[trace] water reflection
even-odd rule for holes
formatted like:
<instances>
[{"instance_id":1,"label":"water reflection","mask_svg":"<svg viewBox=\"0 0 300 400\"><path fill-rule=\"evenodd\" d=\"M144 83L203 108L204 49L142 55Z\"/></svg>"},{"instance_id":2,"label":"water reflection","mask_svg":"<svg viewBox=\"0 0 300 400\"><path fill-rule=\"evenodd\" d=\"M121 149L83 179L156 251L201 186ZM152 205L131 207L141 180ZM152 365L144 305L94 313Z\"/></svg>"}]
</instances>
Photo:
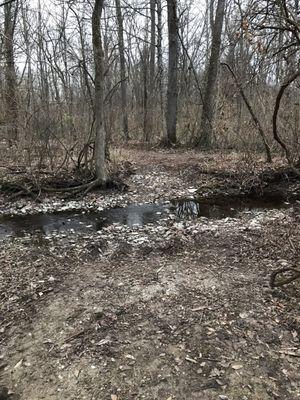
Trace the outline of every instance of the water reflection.
<instances>
[{"instance_id":1,"label":"water reflection","mask_svg":"<svg viewBox=\"0 0 300 400\"><path fill-rule=\"evenodd\" d=\"M189 217L197 217L199 216L201 211L199 203L193 200L180 200L176 201L173 201L172 204L176 211L176 215L180 218Z\"/></svg>"},{"instance_id":2,"label":"water reflection","mask_svg":"<svg viewBox=\"0 0 300 400\"><path fill-rule=\"evenodd\" d=\"M167 204L155 204L131 205L124 207L107 209L100 212L94 212L88 213L75 211L18 216L0 217L0 239L10 236L18 237L33 234L49 235L55 233L88 232L100 230L104 227L114 224L118 224L127 225L131 227L136 225L140 226L151 223L155 223L164 218L171 212L178 218L182 219L187 218L197 218L201 216L214 219L219 219L229 217L236 217L240 211L259 210L274 208L290 207L290 205L280 200L267 201L263 199L257 200L241 199L224 197L217 199L176 199Z\"/></svg>"},{"instance_id":3,"label":"water reflection","mask_svg":"<svg viewBox=\"0 0 300 400\"><path fill-rule=\"evenodd\" d=\"M237 217L240 212L261 211L268 209L288 208L290 204L285 202L281 199L257 199L255 200L243 198L231 198L221 197L223 198L205 199L178 199L171 201L171 210L180 218L192 218L205 217L211 219L217 219Z\"/></svg>"},{"instance_id":4,"label":"water reflection","mask_svg":"<svg viewBox=\"0 0 300 400\"><path fill-rule=\"evenodd\" d=\"M97 228L98 230L106 226L116 223L124 225L127 225L131 227L135 225L142 226L146 224L158 222L164 215L165 217L168 212L167 207L163 205L149 204L143 205L130 205L126 207L122 208L116 208L105 210L98 214L97 223Z\"/></svg>"},{"instance_id":5,"label":"water reflection","mask_svg":"<svg viewBox=\"0 0 300 400\"><path fill-rule=\"evenodd\" d=\"M156 222L168 213L167 206L152 204L146 204L144 205L132 205L122 208L115 208L109 209L99 212L84 213L72 212L73 211L43 214L39 214L19 216L0 217L0 238L4 238L9 236L20 237L27 235L27 234L40 233L44 235L49 235L55 233L61 234L71 232L89 232L99 230L106 226L114 224L119 224L131 226L137 225L141 226L147 224Z\"/></svg>"}]
</instances>

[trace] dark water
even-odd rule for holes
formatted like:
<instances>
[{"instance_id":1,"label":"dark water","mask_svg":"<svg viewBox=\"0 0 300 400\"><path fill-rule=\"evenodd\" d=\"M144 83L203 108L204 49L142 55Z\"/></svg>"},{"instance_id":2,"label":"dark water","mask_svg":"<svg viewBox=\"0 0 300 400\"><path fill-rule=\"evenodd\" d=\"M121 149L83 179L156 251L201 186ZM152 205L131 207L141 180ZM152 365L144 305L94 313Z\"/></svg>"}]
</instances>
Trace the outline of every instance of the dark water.
<instances>
[{"instance_id":1,"label":"dark water","mask_svg":"<svg viewBox=\"0 0 300 400\"><path fill-rule=\"evenodd\" d=\"M113 208L98 212L84 212L76 211L60 212L44 214L23 215L19 216L10 216L0 217L0 238L10 236L21 237L27 234L40 233L47 235L54 233L61 234L71 232L80 232L85 233L101 230L101 228L117 223L130 226L139 225L143 225L156 222L167 215L168 211L167 207L161 206L154 204L147 204L143 205L132 205L122 208Z\"/></svg>"},{"instance_id":2,"label":"dark water","mask_svg":"<svg viewBox=\"0 0 300 400\"><path fill-rule=\"evenodd\" d=\"M245 211L262 210L276 208L287 208L291 206L289 203L285 203L281 200L246 200L226 198L210 200L181 199L173 200L169 203L160 205L154 204L134 205L130 205L123 208L113 208L98 212L86 212L75 211L28 215L20 216L10 216L0 217L0 239L10 236L17 237L21 237L27 234L34 234L39 233L45 235L49 235L55 233L61 234L65 233L78 232L86 233L100 230L104 227L116 223L129 226L137 225L142 226L151 223L155 223L162 219L167 217L170 213L175 214L177 218L182 219L205 217L213 219L220 219L228 217L236 217L239 212Z\"/></svg>"},{"instance_id":3,"label":"dark water","mask_svg":"<svg viewBox=\"0 0 300 400\"><path fill-rule=\"evenodd\" d=\"M291 207L291 204L280 198L265 198L253 199L237 197L236 198L228 197L219 197L221 198L207 199L181 199L171 201L171 210L176 213L177 217L182 218L190 218L205 217L211 219L221 219L229 217L230 218L236 217L239 213L244 212L258 211L287 208Z\"/></svg>"}]
</instances>

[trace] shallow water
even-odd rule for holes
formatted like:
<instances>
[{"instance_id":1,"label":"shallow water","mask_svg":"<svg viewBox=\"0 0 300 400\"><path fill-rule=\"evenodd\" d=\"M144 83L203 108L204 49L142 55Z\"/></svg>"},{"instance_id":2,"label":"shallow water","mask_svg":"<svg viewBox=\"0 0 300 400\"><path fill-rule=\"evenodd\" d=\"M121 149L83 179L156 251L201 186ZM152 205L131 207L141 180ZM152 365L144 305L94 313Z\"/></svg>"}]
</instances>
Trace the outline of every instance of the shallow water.
<instances>
[{"instance_id":1,"label":"shallow water","mask_svg":"<svg viewBox=\"0 0 300 400\"><path fill-rule=\"evenodd\" d=\"M215 219L232 218L237 217L239 213L244 212L259 211L287 208L291 207L291 203L285 201L281 198L265 198L251 199L244 197L228 197L224 196L219 198L209 199L179 199L171 201L171 210L180 218L185 218L194 217L192 218L205 217L211 219Z\"/></svg>"},{"instance_id":2,"label":"shallow water","mask_svg":"<svg viewBox=\"0 0 300 400\"><path fill-rule=\"evenodd\" d=\"M112 208L102 211L97 212L73 211L67 211L51 213L42 213L38 214L10 216L0 217L0 238L10 236L21 237L27 234L41 233L45 235L49 235L53 233L80 232L89 232L101 230L104 227L117 223L128 226L141 225L158 222L162 217L167 215L168 208L154 204L146 204L144 205L132 205L122 208Z\"/></svg>"},{"instance_id":3,"label":"shallow water","mask_svg":"<svg viewBox=\"0 0 300 400\"><path fill-rule=\"evenodd\" d=\"M80 232L85 233L102 230L102 228L116 223L129 226L137 225L142 226L151 223L156 223L163 218L167 218L170 213L174 215L179 219L186 219L204 217L212 219L220 219L228 217L236 217L240 212L253 211L261 211L274 208L277 209L290 207L290 204L277 199L269 200L260 199L255 201L247 199L242 200L223 197L218 199L211 200L205 199L176 199L164 204L154 204L130 205L123 208L111 208L103 211L97 212L74 211L15 216L6 216L0 217L0 240L9 237L22 237L29 234L42 234L46 236L55 233L60 234L65 233Z\"/></svg>"}]
</instances>

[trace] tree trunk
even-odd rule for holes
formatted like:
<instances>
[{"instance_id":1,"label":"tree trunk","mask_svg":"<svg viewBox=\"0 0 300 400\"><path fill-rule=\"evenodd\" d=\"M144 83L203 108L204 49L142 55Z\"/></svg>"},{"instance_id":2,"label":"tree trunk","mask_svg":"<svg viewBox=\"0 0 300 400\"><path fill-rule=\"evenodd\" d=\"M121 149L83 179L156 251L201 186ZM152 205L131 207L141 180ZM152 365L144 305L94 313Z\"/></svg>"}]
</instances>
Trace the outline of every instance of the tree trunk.
<instances>
[{"instance_id":1,"label":"tree trunk","mask_svg":"<svg viewBox=\"0 0 300 400\"><path fill-rule=\"evenodd\" d=\"M14 142L18 140L17 120L18 116L17 91L17 81L14 56L14 35L18 4L14 3L8 3L4 5L4 37L3 41L4 46L5 68L5 92L6 114L6 118L8 129L8 139L11 146L13 141Z\"/></svg>"},{"instance_id":2,"label":"tree trunk","mask_svg":"<svg viewBox=\"0 0 300 400\"><path fill-rule=\"evenodd\" d=\"M178 29L177 6L177 0L168 0L168 26L169 48L168 77L167 104L167 109L166 120L167 130L166 145L176 144L177 138L176 132L177 122L177 114L178 92L178 56L179 52L178 39Z\"/></svg>"},{"instance_id":3,"label":"tree trunk","mask_svg":"<svg viewBox=\"0 0 300 400\"><path fill-rule=\"evenodd\" d=\"M155 0L150 0L150 19L151 23L150 32L150 49L149 72L149 80L147 84L149 88L148 90L148 104L147 117L145 121L145 141L149 142L153 129L153 118L154 104L155 82L155 64L156 34L155 11Z\"/></svg>"},{"instance_id":4,"label":"tree trunk","mask_svg":"<svg viewBox=\"0 0 300 400\"><path fill-rule=\"evenodd\" d=\"M94 83L95 81L95 98L94 102L95 122L95 129L96 129L94 157L96 170L96 179L103 185L107 180L107 175L105 159L105 149L106 135L104 121L104 87L103 83L104 73L104 55L102 46L101 29L101 15L102 13L104 0L95 0L92 18L92 25L93 47L94 56L95 74Z\"/></svg>"},{"instance_id":5,"label":"tree trunk","mask_svg":"<svg viewBox=\"0 0 300 400\"><path fill-rule=\"evenodd\" d=\"M208 66L203 102L203 109L201 117L200 128L198 139L198 147L205 149L209 149L212 147L213 127L215 108L215 102L217 94L217 82L220 58L221 42L222 31L225 11L225 0L218 0L215 19L212 30L212 35L211 52Z\"/></svg>"},{"instance_id":6,"label":"tree trunk","mask_svg":"<svg viewBox=\"0 0 300 400\"><path fill-rule=\"evenodd\" d=\"M121 89L122 114L123 135L126 141L130 140L129 139L128 121L127 104L127 94L126 71L124 38L123 20L120 2L120 0L115 0L117 17L118 29L118 45L119 49L120 67Z\"/></svg>"},{"instance_id":7,"label":"tree trunk","mask_svg":"<svg viewBox=\"0 0 300 400\"><path fill-rule=\"evenodd\" d=\"M156 0L157 4L157 37L158 35L157 44L157 66L158 70L157 77L159 94L160 102L161 115L162 117L164 113L163 94L163 57L162 42L163 32L162 34L163 29L162 24L162 7L161 0Z\"/></svg>"},{"instance_id":8,"label":"tree trunk","mask_svg":"<svg viewBox=\"0 0 300 400\"><path fill-rule=\"evenodd\" d=\"M146 10L145 26L144 31L145 31L143 44L142 49L140 52L141 62L141 74L143 86L143 103L142 101L143 107L143 137L145 142L149 141L148 133L149 135L149 128L148 130L149 122L148 120L149 116L149 59L149 44L148 33L149 29L148 24L149 21L148 16L148 10Z\"/></svg>"},{"instance_id":9,"label":"tree trunk","mask_svg":"<svg viewBox=\"0 0 300 400\"><path fill-rule=\"evenodd\" d=\"M141 59L142 68L143 88L143 125L144 141L147 142L149 141L149 137L147 136L149 133L148 127L149 121L148 123L149 113L149 96L148 92L149 86L148 81L149 75L148 71L149 65L149 53L147 44L145 43L143 47Z\"/></svg>"},{"instance_id":10,"label":"tree trunk","mask_svg":"<svg viewBox=\"0 0 300 400\"><path fill-rule=\"evenodd\" d=\"M23 27L23 31L25 48L27 68L27 89L26 100L27 110L32 113L33 109L32 104L34 96L33 78L32 67L32 54L30 40L29 31L28 10L28 6L21 2L21 8Z\"/></svg>"},{"instance_id":11,"label":"tree trunk","mask_svg":"<svg viewBox=\"0 0 300 400\"><path fill-rule=\"evenodd\" d=\"M37 34L38 40L37 63L39 68L40 88L40 98L45 114L49 116L50 110L50 98L49 79L49 75L47 69L47 64L45 55L47 51L47 45L44 41L44 35L42 19L42 9L40 0L38 2L38 30ZM51 70L53 65L50 65Z\"/></svg>"}]
</instances>

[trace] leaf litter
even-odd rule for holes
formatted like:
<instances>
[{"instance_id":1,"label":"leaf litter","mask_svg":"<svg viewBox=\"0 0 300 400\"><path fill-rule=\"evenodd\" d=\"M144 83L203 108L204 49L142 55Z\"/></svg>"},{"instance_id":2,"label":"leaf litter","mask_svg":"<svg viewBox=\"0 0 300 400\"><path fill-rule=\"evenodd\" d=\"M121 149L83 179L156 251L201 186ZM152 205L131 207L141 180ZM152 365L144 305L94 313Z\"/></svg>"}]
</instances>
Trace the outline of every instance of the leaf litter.
<instances>
[{"instance_id":1,"label":"leaf litter","mask_svg":"<svg viewBox=\"0 0 300 400\"><path fill-rule=\"evenodd\" d=\"M217 399L298 399L300 394L299 321L299 286L298 281L281 290L271 291L268 287L269 273L281 265L291 266L299 261L299 223L297 209L291 208L286 210L269 210L258 213L244 213L238 218L211 220L204 218L179 221L170 216L154 224L139 226L111 225L98 232L39 235L8 239L0 243L0 293L1 297L0 320L0 378L3 385L23 399L33 398L58 399L84 398L105 399ZM190 157L163 152L155 165L139 153L134 158L137 173L128 179L129 193L95 193L80 201L49 198L38 204L23 199L1 208L2 213L20 214L75 209L95 209L127 204L149 202L194 194L196 188L206 191L219 189L220 181L215 175L202 175L199 179L198 168L203 160L194 155L196 162L190 167ZM234 168L235 160L230 159L227 166Z\"/></svg>"}]
</instances>

